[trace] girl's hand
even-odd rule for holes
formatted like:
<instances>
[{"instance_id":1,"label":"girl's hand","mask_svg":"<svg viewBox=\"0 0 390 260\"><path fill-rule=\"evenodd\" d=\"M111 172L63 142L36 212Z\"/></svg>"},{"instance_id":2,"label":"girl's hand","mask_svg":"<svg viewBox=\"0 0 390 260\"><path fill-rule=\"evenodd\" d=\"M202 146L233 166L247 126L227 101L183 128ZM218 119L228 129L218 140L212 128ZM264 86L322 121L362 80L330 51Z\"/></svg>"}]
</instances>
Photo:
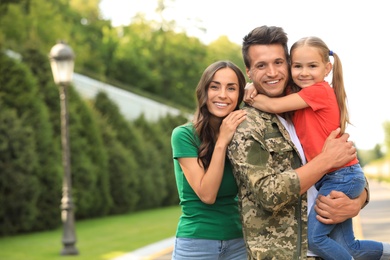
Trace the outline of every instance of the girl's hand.
<instances>
[{"instance_id":1,"label":"girl's hand","mask_svg":"<svg viewBox=\"0 0 390 260\"><path fill-rule=\"evenodd\" d=\"M250 105L253 103L253 99L258 93L256 89L253 84L254 83L247 83L245 87L244 102Z\"/></svg>"}]
</instances>

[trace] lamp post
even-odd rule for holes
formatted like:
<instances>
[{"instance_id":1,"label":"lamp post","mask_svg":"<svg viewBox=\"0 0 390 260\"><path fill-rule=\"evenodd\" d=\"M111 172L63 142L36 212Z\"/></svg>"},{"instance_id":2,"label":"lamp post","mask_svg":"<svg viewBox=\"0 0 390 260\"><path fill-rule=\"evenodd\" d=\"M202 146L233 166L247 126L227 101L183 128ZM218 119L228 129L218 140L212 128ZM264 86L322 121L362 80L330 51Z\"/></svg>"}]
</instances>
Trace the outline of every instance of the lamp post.
<instances>
[{"instance_id":1,"label":"lamp post","mask_svg":"<svg viewBox=\"0 0 390 260\"><path fill-rule=\"evenodd\" d=\"M62 154L62 162L64 170L61 205L61 216L63 224L63 236L62 238L63 248L60 255L77 255L78 251L75 246L76 240L74 222L74 216L72 196L71 165L70 160L70 154L69 131L68 125L69 119L68 111L67 88L72 81L74 65L74 54L71 48L63 42L60 42L52 47L49 57L52 71L55 83L59 86L59 92L61 108L61 132Z\"/></svg>"}]
</instances>

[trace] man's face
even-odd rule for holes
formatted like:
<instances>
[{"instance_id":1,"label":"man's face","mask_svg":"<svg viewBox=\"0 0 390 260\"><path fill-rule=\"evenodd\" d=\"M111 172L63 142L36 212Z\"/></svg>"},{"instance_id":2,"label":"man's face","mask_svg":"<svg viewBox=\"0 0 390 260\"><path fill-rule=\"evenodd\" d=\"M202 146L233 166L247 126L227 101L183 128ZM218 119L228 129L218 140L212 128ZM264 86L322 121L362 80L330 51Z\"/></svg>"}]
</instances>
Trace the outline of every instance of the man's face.
<instances>
[{"instance_id":1,"label":"man's face","mask_svg":"<svg viewBox=\"0 0 390 260\"><path fill-rule=\"evenodd\" d=\"M254 85L258 92L266 95L270 97L277 97L284 94L284 90L287 84L289 75L288 72L288 64L285 58L285 54L282 45L278 44L274 44L270 45L254 45L250 47L248 52L251 62L250 69L246 69L247 76L252 80Z\"/></svg>"}]
</instances>

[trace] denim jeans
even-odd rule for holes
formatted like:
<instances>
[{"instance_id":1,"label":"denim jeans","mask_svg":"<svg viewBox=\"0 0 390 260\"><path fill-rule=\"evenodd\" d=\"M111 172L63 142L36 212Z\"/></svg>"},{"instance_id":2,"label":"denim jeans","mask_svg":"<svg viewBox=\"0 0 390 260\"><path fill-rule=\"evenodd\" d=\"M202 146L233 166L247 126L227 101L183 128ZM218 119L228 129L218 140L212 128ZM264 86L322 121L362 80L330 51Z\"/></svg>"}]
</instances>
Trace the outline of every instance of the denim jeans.
<instances>
[{"instance_id":1,"label":"denim jeans","mask_svg":"<svg viewBox=\"0 0 390 260\"><path fill-rule=\"evenodd\" d=\"M383 252L383 244L379 242L367 240L355 240L353 228L352 218L338 224L323 224L316 219L316 211L312 208L309 215L308 224L308 235L309 249L320 256L325 259L344 260L358 259L361 260L380 260ZM365 185L365 179L363 171L359 164L354 165L342 168L334 172L326 174L316 185L320 195L326 196L333 190L344 192L349 198L355 198L359 196L363 190Z\"/></svg>"},{"instance_id":2,"label":"denim jeans","mask_svg":"<svg viewBox=\"0 0 390 260\"><path fill-rule=\"evenodd\" d=\"M172 255L172 260L237 260L246 260L247 256L245 244L244 240L242 238L229 240L213 240L203 239L181 238L176 238L174 248Z\"/></svg>"}]
</instances>

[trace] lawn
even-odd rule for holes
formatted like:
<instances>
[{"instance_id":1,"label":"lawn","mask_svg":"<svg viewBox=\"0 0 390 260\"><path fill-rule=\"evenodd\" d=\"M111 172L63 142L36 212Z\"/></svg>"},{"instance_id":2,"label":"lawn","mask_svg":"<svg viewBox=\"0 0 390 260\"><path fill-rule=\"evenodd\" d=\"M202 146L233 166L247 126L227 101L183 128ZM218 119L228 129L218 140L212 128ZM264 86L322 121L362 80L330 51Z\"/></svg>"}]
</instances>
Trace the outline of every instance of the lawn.
<instances>
[{"instance_id":1,"label":"lawn","mask_svg":"<svg viewBox=\"0 0 390 260\"><path fill-rule=\"evenodd\" d=\"M30 234L0 238L0 260L55 260L59 259L86 260L107 260L155 242L171 237L175 235L176 227L180 213L180 206L174 206L153 210L149 210L125 215L113 216L90 220L76 221L76 234L77 240L76 244L79 254L75 256L61 256L60 253L62 249L62 227L55 230Z\"/></svg>"}]
</instances>

